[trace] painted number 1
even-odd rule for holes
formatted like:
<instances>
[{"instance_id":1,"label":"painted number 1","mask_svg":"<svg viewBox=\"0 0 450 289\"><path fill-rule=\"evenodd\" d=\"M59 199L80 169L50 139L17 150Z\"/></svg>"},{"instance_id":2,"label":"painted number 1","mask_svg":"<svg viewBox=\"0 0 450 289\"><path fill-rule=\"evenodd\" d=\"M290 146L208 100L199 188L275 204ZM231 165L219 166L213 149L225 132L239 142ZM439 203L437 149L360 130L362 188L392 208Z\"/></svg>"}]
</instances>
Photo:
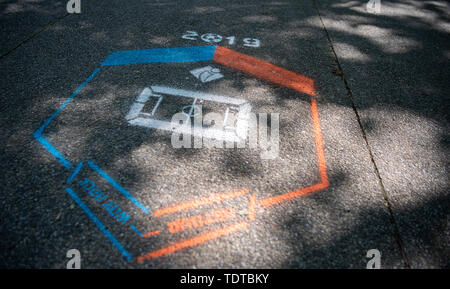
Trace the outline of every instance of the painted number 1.
<instances>
[{"instance_id":1,"label":"painted number 1","mask_svg":"<svg viewBox=\"0 0 450 289\"><path fill-rule=\"evenodd\" d=\"M235 45L236 43L236 37L234 36L230 36L223 38L221 35L213 33L208 33L201 35L200 35L195 31L187 31L182 35L182 39L191 40L198 40L198 37L199 38L205 42L210 43L219 43L224 40L228 41L228 45ZM243 38L242 40L243 46L250 47L260 47L261 43L259 39L253 38Z\"/></svg>"},{"instance_id":2,"label":"painted number 1","mask_svg":"<svg viewBox=\"0 0 450 289\"><path fill-rule=\"evenodd\" d=\"M228 40L228 44L230 45L234 45L235 43L235 36L232 36L224 38Z\"/></svg>"}]
</instances>

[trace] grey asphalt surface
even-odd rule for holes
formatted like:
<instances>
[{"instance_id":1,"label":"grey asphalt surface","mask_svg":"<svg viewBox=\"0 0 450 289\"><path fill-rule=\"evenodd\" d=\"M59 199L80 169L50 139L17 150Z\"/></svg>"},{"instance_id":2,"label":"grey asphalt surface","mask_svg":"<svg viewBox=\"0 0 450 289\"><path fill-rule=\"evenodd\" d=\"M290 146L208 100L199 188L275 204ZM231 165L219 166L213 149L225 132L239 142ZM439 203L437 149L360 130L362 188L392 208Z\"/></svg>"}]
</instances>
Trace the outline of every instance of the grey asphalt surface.
<instances>
[{"instance_id":1,"label":"grey asphalt surface","mask_svg":"<svg viewBox=\"0 0 450 289\"><path fill-rule=\"evenodd\" d=\"M66 251L73 248L80 250L83 268L366 268L366 252L372 248L381 251L381 268L449 268L449 197L448 192L449 112L450 6L446 1L381 1L381 14L370 14L365 9L365 1L116 1L82 1L82 13L67 15L64 1L1 1L0 95L1 161L0 265L9 268L66 268ZM254 112L280 113L280 156L273 160L262 160L258 149L174 149L171 144L170 133L159 130L130 126L124 117L142 89L153 85L161 85L246 99ZM189 40L180 38L186 30L237 37L234 46L222 41L221 45L314 79L329 181L329 188L266 208L257 205L254 220L247 218L249 195L254 194L260 199L309 186L320 182L309 96L209 61L199 63L145 64L103 68L76 96L46 128L43 135L75 165L82 161L84 166L72 184L65 183L74 170L67 170L33 138L33 134L90 75L111 52L125 50L209 45L201 40ZM192 238L207 231L242 221L249 222L248 228L138 264L137 256ZM233 220L171 234L166 224L177 218L186 218L225 208L237 213ZM121 226L76 183L86 177L91 179L131 216L130 223ZM151 212L174 204L211 197L220 192L227 193L248 188L248 195L168 216L154 217ZM65 191L69 185L132 256L131 261L125 258ZM88 159L95 163L148 209L151 214L145 215L87 165ZM200 83L188 71L207 65L219 67L225 78L209 83ZM142 233L161 229L161 234L142 239L128 227L132 222ZM242 46L245 36L262 40L259 48Z\"/></svg>"}]
</instances>

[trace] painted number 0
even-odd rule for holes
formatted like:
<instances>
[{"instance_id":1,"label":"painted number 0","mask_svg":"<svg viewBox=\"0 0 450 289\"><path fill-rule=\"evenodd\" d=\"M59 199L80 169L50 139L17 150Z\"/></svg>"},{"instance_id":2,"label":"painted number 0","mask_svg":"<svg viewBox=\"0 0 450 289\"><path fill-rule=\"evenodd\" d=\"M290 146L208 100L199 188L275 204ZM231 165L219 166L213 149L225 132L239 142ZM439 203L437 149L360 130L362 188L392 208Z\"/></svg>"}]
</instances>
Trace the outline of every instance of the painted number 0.
<instances>
[{"instance_id":1,"label":"painted number 0","mask_svg":"<svg viewBox=\"0 0 450 289\"><path fill-rule=\"evenodd\" d=\"M200 36L196 31L187 31L182 35L182 39L191 40L197 40L199 36L204 42L211 43L218 43L225 39L227 42L228 40L228 45L235 45L236 43L236 37L234 36L230 36L223 38L221 35L213 33L207 33ZM242 41L244 46L249 47L260 47L260 40L255 38L244 38Z\"/></svg>"}]
</instances>

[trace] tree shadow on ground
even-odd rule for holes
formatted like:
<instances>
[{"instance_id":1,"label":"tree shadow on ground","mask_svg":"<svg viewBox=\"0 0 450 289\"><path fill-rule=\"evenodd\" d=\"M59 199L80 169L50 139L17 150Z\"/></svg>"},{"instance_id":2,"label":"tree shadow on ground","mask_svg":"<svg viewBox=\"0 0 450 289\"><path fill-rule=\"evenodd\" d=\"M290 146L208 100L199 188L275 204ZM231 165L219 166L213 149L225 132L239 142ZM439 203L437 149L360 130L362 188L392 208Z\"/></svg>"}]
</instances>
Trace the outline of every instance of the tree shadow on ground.
<instances>
[{"instance_id":1,"label":"tree shadow on ground","mask_svg":"<svg viewBox=\"0 0 450 289\"><path fill-rule=\"evenodd\" d=\"M334 42L338 43L336 49L349 84L358 109L364 110L380 106L388 106L396 110L406 111L437 123L444 131L437 139L435 146L439 152L448 153L449 102L449 8L447 2L431 1L382 2L387 12L381 15L368 14L364 12L365 1L312 1L305 4L292 1L246 1L209 1L207 6L194 1L181 4L171 1L160 1L144 4L140 1L127 1L127 8L117 9L119 1L101 5L103 18L94 15L100 4L87 3L81 18L73 15L49 28L42 36L46 39L46 44L33 39L0 60L5 68L5 78L0 87L2 122L2 171L6 177L0 182L7 193L2 196L2 248L13 253L2 253L1 257L9 256L4 265L18 266L36 264L49 267L45 260L36 260L36 256L44 257L38 246L45 247L47 238L60 243L61 234L53 236L53 226L58 226L64 235L94 228L82 217L71 217L66 196L53 196L54 188L63 189L63 178L49 155L41 158L42 150L31 137L33 131L38 128L110 52L120 50L189 45L179 38L185 30L207 29L198 33L219 32L224 35L239 35L267 39L262 50L240 48L243 53L247 53L318 80L320 104L351 107L342 82L341 92L328 87L326 81L336 67L326 42L326 37L314 7L316 3ZM416 223L421 234L409 233L405 229L403 239L410 245L407 254L416 255L424 245L435 250L433 263L448 269L448 256L440 243L443 232L447 232L448 196L442 191L441 196L419 201L407 209L401 209L398 214L402 216L400 227ZM286 261L283 267L346 267L355 262L354 257L345 256L323 263L316 261L344 250L345 246L354 238L369 239L373 228L383 227L382 219L375 217L387 211L366 211L360 221L328 243L302 250L298 261ZM36 26L29 29L31 19L38 19L39 25L44 26L54 17L53 4L24 3L14 6L14 1L0 3L2 27L28 27L19 38L7 38L1 51L10 49L36 32ZM306 100L305 96L296 96L282 88L271 90L280 107L289 99ZM237 175L245 175L256 169L239 163L239 157L224 163ZM129 166L127 173L129 190L139 183L143 172L137 167ZM64 225L55 225L51 211L55 203L61 204L58 208L66 213ZM37 234L30 239L29 234L13 228L30 228L30 219L45 220L41 224L33 223ZM377 123L363 118L363 126L370 131L376 131ZM231 86L240 92L247 86L237 79ZM285 239L294 248L301 239L296 235ZM192 158L192 153L175 153L174 157L179 159ZM370 83L351 81L358 77L370 77ZM143 143L137 142L123 153L122 157ZM59 252L52 252L48 258L54 260L60 258ZM53 175L52 182L45 182L45 174ZM66 224L79 221L80 226L73 228ZM108 129L109 123L99 123L99 128ZM49 211L44 215L39 215L39 207ZM381 237L391 235L393 231L383 231ZM14 32L4 29L1 36L8 35ZM323 42L319 49L313 44L303 45L316 42ZM302 222L293 218L286 225ZM59 41L61 46L54 50L54 43ZM308 5L308 11L302 11L302 5ZM191 45L205 45L200 40ZM428 216L426 223L418 216ZM80 67L81 63L89 63L88 67ZM99 250L107 254L109 247ZM170 33L166 30L157 27L170 27ZM28 183L19 187L25 178ZM30 200L39 202L38 208ZM93 134L92 139L99 139Z\"/></svg>"}]
</instances>

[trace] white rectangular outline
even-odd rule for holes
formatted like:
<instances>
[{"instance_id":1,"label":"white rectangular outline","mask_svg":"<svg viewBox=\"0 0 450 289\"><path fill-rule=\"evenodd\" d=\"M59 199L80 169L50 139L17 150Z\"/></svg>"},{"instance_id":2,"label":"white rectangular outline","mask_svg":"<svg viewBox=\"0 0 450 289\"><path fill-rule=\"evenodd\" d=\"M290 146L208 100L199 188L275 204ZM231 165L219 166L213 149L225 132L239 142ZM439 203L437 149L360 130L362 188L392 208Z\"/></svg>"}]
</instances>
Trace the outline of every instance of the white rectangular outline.
<instances>
[{"instance_id":1,"label":"white rectangular outline","mask_svg":"<svg viewBox=\"0 0 450 289\"><path fill-rule=\"evenodd\" d=\"M239 143L247 138L248 128L248 122L251 110L251 105L245 100L224 96L185 90L155 85L150 88L146 87L136 99L125 118L128 120L129 124L137 126L141 126L169 131L183 134L187 134L199 137L204 137L224 141L235 142ZM194 99L194 104L198 99L232 105L237 108L236 127L224 126L222 130L210 128L194 128L186 126L178 126L174 127L171 122L154 119L153 117L163 98L160 94L164 94L189 98ZM152 96L159 97L158 101L153 109L151 114L141 112L146 102ZM189 113L186 117L191 117L192 108ZM229 108L226 109L226 116L228 119L228 112Z\"/></svg>"}]
</instances>

